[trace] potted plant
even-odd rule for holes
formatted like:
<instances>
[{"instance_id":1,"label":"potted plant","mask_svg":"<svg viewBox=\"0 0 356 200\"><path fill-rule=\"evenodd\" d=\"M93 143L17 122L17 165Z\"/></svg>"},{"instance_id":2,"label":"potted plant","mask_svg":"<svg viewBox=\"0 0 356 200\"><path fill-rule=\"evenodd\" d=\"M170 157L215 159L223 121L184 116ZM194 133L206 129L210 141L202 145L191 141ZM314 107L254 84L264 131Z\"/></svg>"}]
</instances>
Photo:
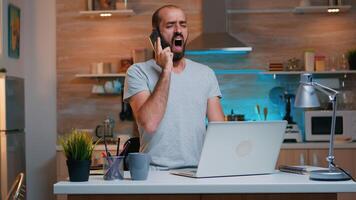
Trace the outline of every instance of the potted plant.
<instances>
[{"instance_id":1,"label":"potted plant","mask_svg":"<svg viewBox=\"0 0 356 200\"><path fill-rule=\"evenodd\" d=\"M349 69L352 70L356 70L356 48L354 49L352 49L347 52L347 57L349 65Z\"/></svg>"},{"instance_id":2,"label":"potted plant","mask_svg":"<svg viewBox=\"0 0 356 200\"><path fill-rule=\"evenodd\" d=\"M73 129L69 134L59 138L59 143L63 148L67 161L66 161L68 169L69 175L69 180L75 182L88 181L92 155L94 147L97 143L93 144L93 138L89 134L82 131L76 130L78 129Z\"/></svg>"}]
</instances>

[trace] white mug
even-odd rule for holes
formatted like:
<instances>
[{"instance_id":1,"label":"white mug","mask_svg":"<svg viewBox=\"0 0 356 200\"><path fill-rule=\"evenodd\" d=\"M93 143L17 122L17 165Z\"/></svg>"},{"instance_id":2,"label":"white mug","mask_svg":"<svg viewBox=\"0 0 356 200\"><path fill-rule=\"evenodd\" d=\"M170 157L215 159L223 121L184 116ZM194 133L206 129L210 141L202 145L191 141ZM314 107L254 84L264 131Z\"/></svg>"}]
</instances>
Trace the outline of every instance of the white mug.
<instances>
[{"instance_id":1,"label":"white mug","mask_svg":"<svg viewBox=\"0 0 356 200\"><path fill-rule=\"evenodd\" d=\"M97 85L96 90L96 92L94 93L101 94L105 93L104 87L101 85Z\"/></svg>"},{"instance_id":2,"label":"white mug","mask_svg":"<svg viewBox=\"0 0 356 200\"><path fill-rule=\"evenodd\" d=\"M92 89L92 93L96 93L97 89L97 85L93 85Z\"/></svg>"},{"instance_id":3,"label":"white mug","mask_svg":"<svg viewBox=\"0 0 356 200\"><path fill-rule=\"evenodd\" d=\"M114 93L114 85L112 81L106 81L104 86L105 88L105 92L108 93Z\"/></svg>"}]
</instances>

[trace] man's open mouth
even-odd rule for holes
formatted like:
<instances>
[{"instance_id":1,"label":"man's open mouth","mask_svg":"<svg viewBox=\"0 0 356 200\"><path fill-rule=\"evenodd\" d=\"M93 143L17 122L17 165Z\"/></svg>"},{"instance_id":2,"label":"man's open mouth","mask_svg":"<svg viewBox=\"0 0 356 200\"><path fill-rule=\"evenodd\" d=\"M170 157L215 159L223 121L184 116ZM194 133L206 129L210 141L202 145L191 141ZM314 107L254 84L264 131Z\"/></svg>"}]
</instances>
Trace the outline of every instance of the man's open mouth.
<instances>
[{"instance_id":1,"label":"man's open mouth","mask_svg":"<svg viewBox=\"0 0 356 200\"><path fill-rule=\"evenodd\" d=\"M176 38L174 41L174 45L176 46L180 46L180 48L183 44L183 40L180 38Z\"/></svg>"},{"instance_id":2,"label":"man's open mouth","mask_svg":"<svg viewBox=\"0 0 356 200\"><path fill-rule=\"evenodd\" d=\"M175 37L173 40L173 46L172 51L175 52L181 52L183 50L183 46L184 42L182 37Z\"/></svg>"}]
</instances>

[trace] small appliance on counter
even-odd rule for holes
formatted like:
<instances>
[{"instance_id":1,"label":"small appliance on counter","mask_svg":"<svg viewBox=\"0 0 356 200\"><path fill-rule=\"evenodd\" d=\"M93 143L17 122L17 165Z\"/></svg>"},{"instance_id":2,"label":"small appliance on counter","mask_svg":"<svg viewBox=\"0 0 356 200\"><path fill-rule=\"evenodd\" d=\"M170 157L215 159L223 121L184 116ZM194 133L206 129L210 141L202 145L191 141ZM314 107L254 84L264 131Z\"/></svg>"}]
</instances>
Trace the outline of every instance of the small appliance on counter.
<instances>
[{"instance_id":1,"label":"small appliance on counter","mask_svg":"<svg viewBox=\"0 0 356 200\"><path fill-rule=\"evenodd\" d=\"M299 128L297 124L288 124L286 127L286 129L284 137L284 142L288 143L291 142L302 142L301 133Z\"/></svg>"},{"instance_id":2,"label":"small appliance on counter","mask_svg":"<svg viewBox=\"0 0 356 200\"><path fill-rule=\"evenodd\" d=\"M275 87L270 90L269 94L269 98L274 105L279 106L285 105L285 115L283 116L283 120L286 120L288 123L286 127L285 133L284 136L284 142L302 142L301 132L298 126L293 120L292 116L291 115L291 107L292 99L296 96L292 94L289 94L285 88L281 87Z\"/></svg>"},{"instance_id":3,"label":"small appliance on counter","mask_svg":"<svg viewBox=\"0 0 356 200\"><path fill-rule=\"evenodd\" d=\"M245 121L245 115L241 114L234 114L234 110L232 108L231 113L230 115L225 116L225 121Z\"/></svg>"},{"instance_id":4,"label":"small appliance on counter","mask_svg":"<svg viewBox=\"0 0 356 200\"><path fill-rule=\"evenodd\" d=\"M113 118L108 116L100 125L96 126L95 130L95 134L97 138L101 138L104 137L109 138L113 138L114 134L114 132L115 122Z\"/></svg>"},{"instance_id":5,"label":"small appliance on counter","mask_svg":"<svg viewBox=\"0 0 356 200\"><path fill-rule=\"evenodd\" d=\"M332 112L331 110L311 110L309 111L305 111L304 115L305 125L305 131L306 141L329 141L330 133L331 122ZM336 115L335 134L336 138L341 137L348 137L352 140L356 140L356 110L336 110Z\"/></svg>"},{"instance_id":6,"label":"small appliance on counter","mask_svg":"<svg viewBox=\"0 0 356 200\"><path fill-rule=\"evenodd\" d=\"M291 99L295 97L296 96L292 94L288 94L287 91L284 95L284 98L286 102L285 110L285 115L282 119L288 121L288 125L287 125L284 138L284 142L302 142L301 137L301 133L298 126L293 120L292 116L291 115Z\"/></svg>"}]
</instances>

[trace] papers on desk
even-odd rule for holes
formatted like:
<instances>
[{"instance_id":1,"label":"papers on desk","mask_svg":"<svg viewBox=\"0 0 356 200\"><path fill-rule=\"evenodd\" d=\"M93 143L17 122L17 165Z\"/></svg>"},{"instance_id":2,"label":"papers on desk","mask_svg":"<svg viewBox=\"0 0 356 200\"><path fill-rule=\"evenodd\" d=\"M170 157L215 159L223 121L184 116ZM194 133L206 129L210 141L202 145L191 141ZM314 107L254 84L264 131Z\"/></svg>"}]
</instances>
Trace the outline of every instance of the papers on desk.
<instances>
[{"instance_id":1,"label":"papers on desk","mask_svg":"<svg viewBox=\"0 0 356 200\"><path fill-rule=\"evenodd\" d=\"M278 167L281 172L293 173L298 174L308 174L312 171L319 170L324 170L328 168L324 168L315 166L302 165L304 166L292 166L282 165Z\"/></svg>"},{"instance_id":2,"label":"papers on desk","mask_svg":"<svg viewBox=\"0 0 356 200\"><path fill-rule=\"evenodd\" d=\"M101 169L94 169L96 170L91 169L90 171L90 175L104 175L103 170Z\"/></svg>"}]
</instances>

